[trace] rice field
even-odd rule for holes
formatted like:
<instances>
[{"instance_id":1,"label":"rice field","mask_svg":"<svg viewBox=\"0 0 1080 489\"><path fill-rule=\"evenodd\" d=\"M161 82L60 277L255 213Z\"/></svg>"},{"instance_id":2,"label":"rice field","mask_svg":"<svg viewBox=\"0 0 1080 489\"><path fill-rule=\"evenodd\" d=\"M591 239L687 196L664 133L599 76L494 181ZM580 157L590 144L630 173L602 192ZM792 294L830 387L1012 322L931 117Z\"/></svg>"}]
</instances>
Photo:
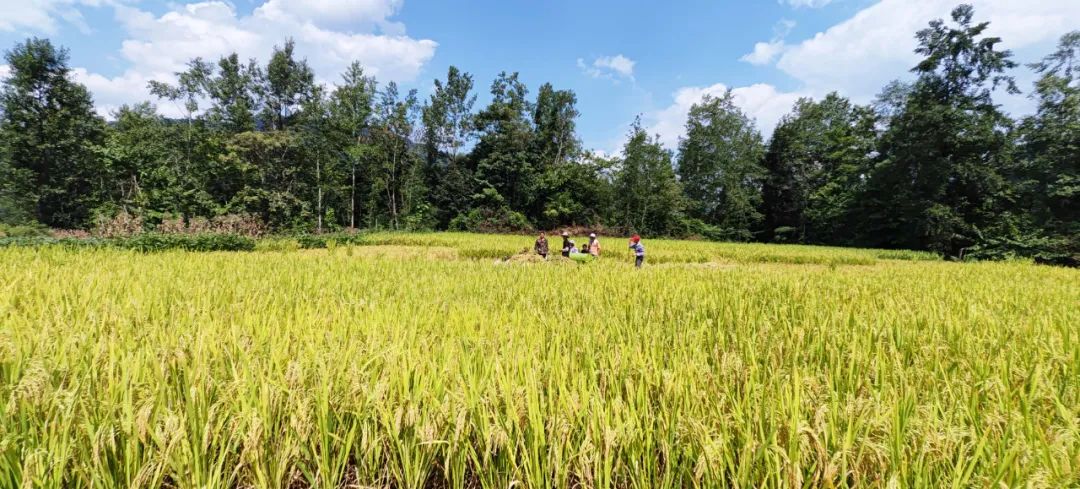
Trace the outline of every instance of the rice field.
<instances>
[{"instance_id":1,"label":"rice field","mask_svg":"<svg viewBox=\"0 0 1080 489\"><path fill-rule=\"evenodd\" d=\"M746 245L648 240L646 268L634 270L621 239L605 238L605 258L590 264L501 259L533 244L531 237L452 234L371 235L359 246L330 244L329 249L216 253L141 253L114 249L0 248L0 488L372 488L953 487L1079 487L1080 472L1080 271L1019 263L945 263L919 253L766 245Z\"/></svg>"}]
</instances>

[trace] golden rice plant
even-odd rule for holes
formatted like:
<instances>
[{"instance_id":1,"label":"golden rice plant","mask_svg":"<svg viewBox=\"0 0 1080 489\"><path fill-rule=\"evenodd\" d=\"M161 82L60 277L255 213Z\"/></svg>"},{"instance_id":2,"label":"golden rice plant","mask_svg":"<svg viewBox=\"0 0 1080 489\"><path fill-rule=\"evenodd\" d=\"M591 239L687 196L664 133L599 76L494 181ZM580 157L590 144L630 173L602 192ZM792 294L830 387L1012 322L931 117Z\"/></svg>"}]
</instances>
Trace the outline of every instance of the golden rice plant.
<instances>
[{"instance_id":1,"label":"golden rice plant","mask_svg":"<svg viewBox=\"0 0 1080 489\"><path fill-rule=\"evenodd\" d=\"M1080 271L1017 263L950 264L919 255L825 248L647 240L647 267L635 271L620 238L604 238L605 258L586 265L527 261L496 264L493 249L512 254L532 244L529 237L452 234L385 234L331 250L268 249L250 253L157 253L49 248L0 249L0 487L82 488L507 487L655 488L660 487L1077 487L1080 475Z\"/></svg>"}]
</instances>

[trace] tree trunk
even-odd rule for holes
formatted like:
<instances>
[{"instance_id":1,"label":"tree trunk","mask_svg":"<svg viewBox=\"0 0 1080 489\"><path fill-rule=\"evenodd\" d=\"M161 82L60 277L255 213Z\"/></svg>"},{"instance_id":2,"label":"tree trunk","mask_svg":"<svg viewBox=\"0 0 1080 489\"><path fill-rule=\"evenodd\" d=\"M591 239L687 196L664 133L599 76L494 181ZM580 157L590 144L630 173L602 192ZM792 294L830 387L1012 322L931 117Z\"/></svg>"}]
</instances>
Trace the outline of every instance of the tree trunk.
<instances>
[{"instance_id":1,"label":"tree trunk","mask_svg":"<svg viewBox=\"0 0 1080 489\"><path fill-rule=\"evenodd\" d=\"M317 153L316 162L317 195L318 193L317 202L317 233L321 234L323 230L323 212L322 208L323 198L323 194L321 176L321 157Z\"/></svg>"},{"instance_id":2,"label":"tree trunk","mask_svg":"<svg viewBox=\"0 0 1080 489\"><path fill-rule=\"evenodd\" d=\"M355 202L356 176L356 168L355 161L353 161L351 171L351 180L350 203L350 229L355 229L355 209L356 211Z\"/></svg>"}]
</instances>

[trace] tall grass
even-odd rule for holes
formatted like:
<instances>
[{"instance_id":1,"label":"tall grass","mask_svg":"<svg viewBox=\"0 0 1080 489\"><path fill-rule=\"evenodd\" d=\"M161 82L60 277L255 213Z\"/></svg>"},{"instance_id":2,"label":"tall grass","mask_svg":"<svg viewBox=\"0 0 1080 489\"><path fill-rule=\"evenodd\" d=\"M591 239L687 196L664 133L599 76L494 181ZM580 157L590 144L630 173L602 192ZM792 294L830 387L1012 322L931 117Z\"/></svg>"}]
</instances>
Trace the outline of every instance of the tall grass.
<instances>
[{"instance_id":1,"label":"tall grass","mask_svg":"<svg viewBox=\"0 0 1080 489\"><path fill-rule=\"evenodd\" d=\"M498 249L492 238L417 236L401 254L373 248L251 253L139 253L114 249L0 248L0 487L178 487L182 488L287 487L1066 487L1080 485L1080 285L1078 271L1011 263L963 264L873 260L849 264L835 258L848 250L749 247L723 268L670 264L636 270L618 254L587 266L493 265L491 261L461 258L453 248ZM767 262L754 253L819 257L809 266ZM671 243L714 258L739 251L722 245ZM667 243L650 242L650 259L665 256Z\"/></svg>"}]
</instances>

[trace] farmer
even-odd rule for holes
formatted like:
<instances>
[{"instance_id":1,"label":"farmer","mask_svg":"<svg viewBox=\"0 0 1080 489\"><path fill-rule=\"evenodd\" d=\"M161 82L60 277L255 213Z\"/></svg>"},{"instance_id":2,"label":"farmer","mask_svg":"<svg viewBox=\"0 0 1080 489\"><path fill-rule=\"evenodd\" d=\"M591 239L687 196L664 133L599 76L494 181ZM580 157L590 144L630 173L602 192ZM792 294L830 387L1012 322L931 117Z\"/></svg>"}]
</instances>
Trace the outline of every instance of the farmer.
<instances>
[{"instance_id":1,"label":"farmer","mask_svg":"<svg viewBox=\"0 0 1080 489\"><path fill-rule=\"evenodd\" d=\"M594 233L590 233L589 238L589 242L587 246L587 250L589 254L598 259L600 255L600 244L596 234Z\"/></svg>"},{"instance_id":2,"label":"farmer","mask_svg":"<svg viewBox=\"0 0 1080 489\"><path fill-rule=\"evenodd\" d=\"M579 253L579 249L576 246L576 244L574 240L570 240L569 243L570 248L566 255L566 256L570 256L571 254L575 254Z\"/></svg>"},{"instance_id":3,"label":"farmer","mask_svg":"<svg viewBox=\"0 0 1080 489\"><path fill-rule=\"evenodd\" d=\"M635 267L639 268L642 266L645 256L645 249L641 242L640 236L635 234L630 238L629 247L634 252L635 258Z\"/></svg>"},{"instance_id":4,"label":"farmer","mask_svg":"<svg viewBox=\"0 0 1080 489\"><path fill-rule=\"evenodd\" d=\"M541 232L539 236L535 241L534 248L535 252L541 256L546 259L549 252L549 247L545 232Z\"/></svg>"},{"instance_id":5,"label":"farmer","mask_svg":"<svg viewBox=\"0 0 1080 489\"><path fill-rule=\"evenodd\" d=\"M563 257L570 257L571 249L573 242L570 240L568 231L563 231L561 235L562 237L562 248L561 253Z\"/></svg>"}]
</instances>

